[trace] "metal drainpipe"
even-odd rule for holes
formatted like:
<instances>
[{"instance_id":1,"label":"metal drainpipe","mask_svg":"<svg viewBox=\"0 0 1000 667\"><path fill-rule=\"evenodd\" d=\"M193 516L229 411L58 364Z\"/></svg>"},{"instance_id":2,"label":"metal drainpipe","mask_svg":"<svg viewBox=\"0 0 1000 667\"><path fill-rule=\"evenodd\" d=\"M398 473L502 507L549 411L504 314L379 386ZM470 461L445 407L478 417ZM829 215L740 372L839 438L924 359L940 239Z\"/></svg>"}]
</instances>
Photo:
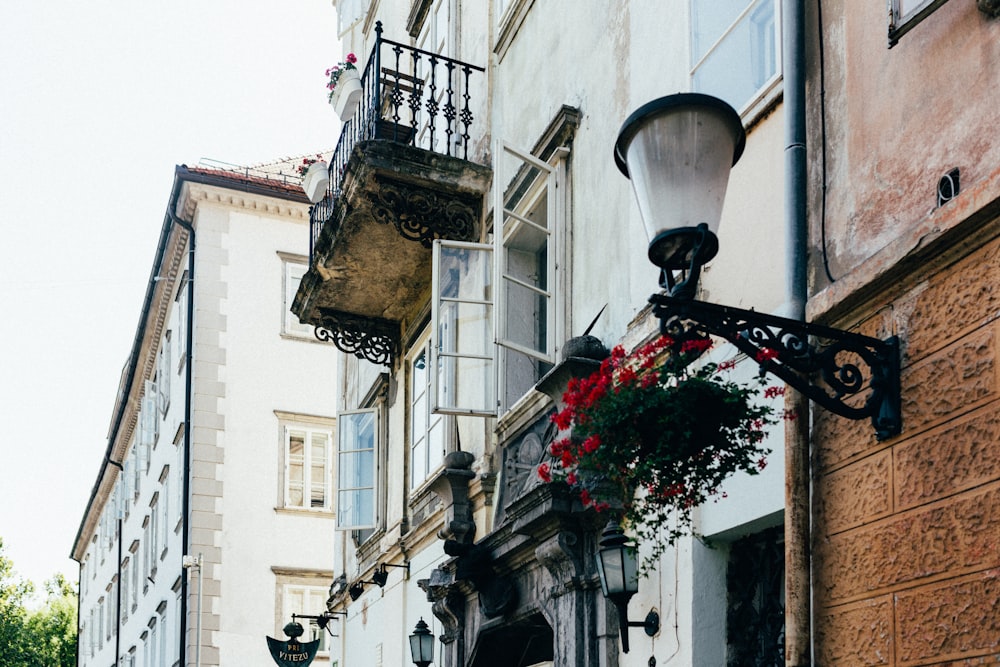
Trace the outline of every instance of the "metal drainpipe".
<instances>
[{"instance_id":1,"label":"metal drainpipe","mask_svg":"<svg viewBox=\"0 0 1000 667\"><path fill-rule=\"evenodd\" d=\"M805 667L811 664L810 474L809 402L801 393L788 388L785 407L798 418L786 421L785 436L785 574L786 596L785 621L785 666L790 667ZM803 321L807 296L806 252L807 248L807 175L806 150L804 0L784 0L782 15L784 105L786 129L785 168L786 265L786 315Z\"/></svg>"},{"instance_id":2,"label":"metal drainpipe","mask_svg":"<svg viewBox=\"0 0 1000 667\"><path fill-rule=\"evenodd\" d=\"M121 515L120 507L115 507L116 515L118 537L116 573L117 573L116 600L115 641L115 647L116 665L120 660L120 647L121 613L122 596L121 594L122 576L121 565L122 557L123 521ZM106 457L107 462L116 467L122 475L124 470L120 462L115 461Z\"/></svg>"},{"instance_id":3,"label":"metal drainpipe","mask_svg":"<svg viewBox=\"0 0 1000 667\"><path fill-rule=\"evenodd\" d=\"M190 493L192 388L193 380L192 374L193 368L194 280L195 258L195 230L191 224L174 215L173 210L168 210L168 215L172 223L183 227L188 233L188 245L187 314L185 338L186 360L185 365L184 436L184 457L182 505L182 560L188 556ZM180 667L185 667L187 630L187 575L181 578L181 617L179 656ZM200 635L197 639L199 647L201 640Z\"/></svg>"}]
</instances>

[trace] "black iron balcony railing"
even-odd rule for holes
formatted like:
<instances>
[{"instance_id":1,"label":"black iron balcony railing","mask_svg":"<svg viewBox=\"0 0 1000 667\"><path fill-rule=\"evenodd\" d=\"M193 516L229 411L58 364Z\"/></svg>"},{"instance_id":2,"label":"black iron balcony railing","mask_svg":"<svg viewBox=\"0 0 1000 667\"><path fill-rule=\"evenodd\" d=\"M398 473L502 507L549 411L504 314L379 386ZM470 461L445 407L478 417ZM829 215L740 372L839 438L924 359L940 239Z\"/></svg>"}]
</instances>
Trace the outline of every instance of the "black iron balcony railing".
<instances>
[{"instance_id":1,"label":"black iron balcony railing","mask_svg":"<svg viewBox=\"0 0 1000 667\"><path fill-rule=\"evenodd\" d=\"M362 94L357 111L345 124L329 165L330 176L327 194L311 209L310 263L316 242L325 222L332 216L336 200L340 195L347 164L354 147L360 142L372 139L385 139L468 161L470 129L475 119L470 108L470 80L474 72L485 72L483 68L383 38L381 22L377 22L375 43L361 76Z\"/></svg>"}]
</instances>

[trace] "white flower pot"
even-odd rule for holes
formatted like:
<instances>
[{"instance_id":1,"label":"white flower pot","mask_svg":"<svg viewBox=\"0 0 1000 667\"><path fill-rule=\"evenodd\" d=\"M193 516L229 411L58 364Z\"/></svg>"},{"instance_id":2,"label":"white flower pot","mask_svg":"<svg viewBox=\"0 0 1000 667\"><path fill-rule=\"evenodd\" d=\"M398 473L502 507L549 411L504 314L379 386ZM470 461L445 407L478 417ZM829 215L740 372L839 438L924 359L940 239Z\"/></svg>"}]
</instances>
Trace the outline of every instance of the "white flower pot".
<instances>
[{"instance_id":1,"label":"white flower pot","mask_svg":"<svg viewBox=\"0 0 1000 667\"><path fill-rule=\"evenodd\" d=\"M311 164L303 178L303 188L310 202L315 203L319 202L325 195L328 188L329 180L329 173L328 166L324 161L319 161Z\"/></svg>"},{"instance_id":2,"label":"white flower pot","mask_svg":"<svg viewBox=\"0 0 1000 667\"><path fill-rule=\"evenodd\" d=\"M357 69L344 70L339 76L330 101L336 112L343 122L350 121L357 109L362 91L360 76Z\"/></svg>"}]
</instances>

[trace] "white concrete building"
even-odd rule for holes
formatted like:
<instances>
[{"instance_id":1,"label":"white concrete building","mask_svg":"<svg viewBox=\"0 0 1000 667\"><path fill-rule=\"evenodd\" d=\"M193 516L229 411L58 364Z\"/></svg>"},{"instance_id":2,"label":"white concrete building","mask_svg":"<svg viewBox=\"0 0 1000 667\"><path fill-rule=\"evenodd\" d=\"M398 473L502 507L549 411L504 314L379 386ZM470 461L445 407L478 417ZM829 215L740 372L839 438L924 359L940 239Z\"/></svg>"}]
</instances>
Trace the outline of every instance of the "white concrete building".
<instances>
[{"instance_id":1,"label":"white concrete building","mask_svg":"<svg viewBox=\"0 0 1000 667\"><path fill-rule=\"evenodd\" d=\"M154 667L178 665L268 665L265 635L278 636L292 613L319 614L325 607L333 564L333 443L336 404L331 386L316 379L333 377L336 355L290 314L288 306L307 264L308 207L297 178L281 177L277 169L233 171L207 167L189 168L177 167L135 337L112 412L107 448L71 554L80 564L79 665ZM317 664L329 664L325 643ZM295 175L295 165L284 165L284 172Z\"/></svg>"},{"instance_id":2,"label":"white concrete building","mask_svg":"<svg viewBox=\"0 0 1000 667\"><path fill-rule=\"evenodd\" d=\"M550 399L534 386L560 360L565 342L589 328L608 348L620 342L631 348L654 336L658 325L646 300L657 288L658 270L646 261L647 243L631 188L612 158L617 133L628 114L651 99L678 92L707 92L731 103L747 131L746 149L731 177L719 234L721 250L702 278L699 299L768 312L787 311L781 9L780 0L677 0L600 3L518 0L340 0L336 2L344 53L355 52L365 92L331 162L331 191L312 211L311 263L292 308L346 353L330 393L338 398L336 575L329 610L338 614L331 656L343 665L410 665L407 637L421 617L440 640L433 664L451 667L506 665L663 665L776 664L782 649L784 590L784 447L781 426L770 434L771 457L762 475L733 478L719 501L698 509L695 526L715 547L687 538L668 551L631 601L629 618L640 621L651 609L660 614L660 629L650 638L633 628L630 653L622 653L614 609L601 595L593 556L604 517L565 500L538 480L536 469L548 458Z\"/></svg>"}]
</instances>

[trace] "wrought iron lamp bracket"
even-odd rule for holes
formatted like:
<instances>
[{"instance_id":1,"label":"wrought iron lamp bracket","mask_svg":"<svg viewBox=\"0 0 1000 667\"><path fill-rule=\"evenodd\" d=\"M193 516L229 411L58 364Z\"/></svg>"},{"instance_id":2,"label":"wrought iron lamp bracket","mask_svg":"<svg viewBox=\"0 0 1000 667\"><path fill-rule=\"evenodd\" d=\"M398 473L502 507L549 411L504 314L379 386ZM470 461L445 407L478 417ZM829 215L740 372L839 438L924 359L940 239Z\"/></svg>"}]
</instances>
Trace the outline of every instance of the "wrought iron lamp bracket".
<instances>
[{"instance_id":1,"label":"wrought iron lamp bracket","mask_svg":"<svg viewBox=\"0 0 1000 667\"><path fill-rule=\"evenodd\" d=\"M899 339L895 336L882 340L825 326L742 309L655 293L649 298L654 314L660 321L661 334L672 337L679 348L684 341L711 335L721 337L758 362L762 373L771 373L821 406L834 413L854 420L870 418L880 441L901 433ZM863 403L854 399L866 390L868 394Z\"/></svg>"}]
</instances>

